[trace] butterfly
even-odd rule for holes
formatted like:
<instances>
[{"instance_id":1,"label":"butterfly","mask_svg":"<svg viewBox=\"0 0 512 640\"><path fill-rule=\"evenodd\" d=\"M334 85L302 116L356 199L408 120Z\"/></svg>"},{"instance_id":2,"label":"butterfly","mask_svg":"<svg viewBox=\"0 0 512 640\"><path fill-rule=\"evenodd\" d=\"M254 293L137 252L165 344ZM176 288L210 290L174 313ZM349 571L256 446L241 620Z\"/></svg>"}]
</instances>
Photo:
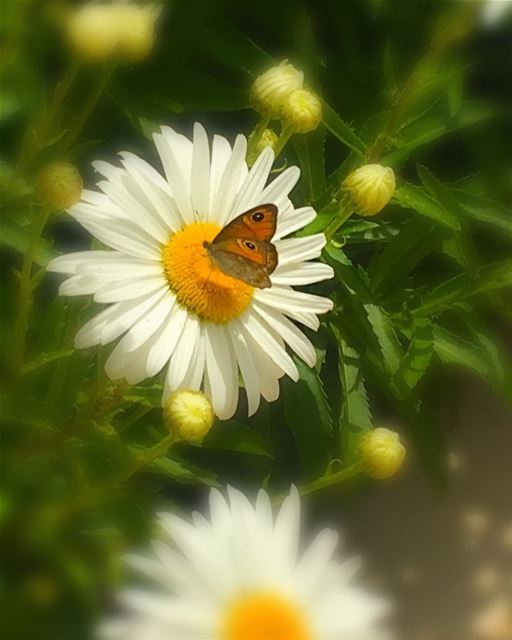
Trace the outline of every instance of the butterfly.
<instances>
[{"instance_id":1,"label":"butterfly","mask_svg":"<svg viewBox=\"0 0 512 640\"><path fill-rule=\"evenodd\" d=\"M247 211L238 216L224 227L211 242L205 242L204 246L211 260L224 274L240 280L254 287L263 288L271 287L271 281L269 275L276 269L278 262L278 254L276 248L271 242L276 229L278 208L273 204L263 204Z\"/></svg>"}]
</instances>

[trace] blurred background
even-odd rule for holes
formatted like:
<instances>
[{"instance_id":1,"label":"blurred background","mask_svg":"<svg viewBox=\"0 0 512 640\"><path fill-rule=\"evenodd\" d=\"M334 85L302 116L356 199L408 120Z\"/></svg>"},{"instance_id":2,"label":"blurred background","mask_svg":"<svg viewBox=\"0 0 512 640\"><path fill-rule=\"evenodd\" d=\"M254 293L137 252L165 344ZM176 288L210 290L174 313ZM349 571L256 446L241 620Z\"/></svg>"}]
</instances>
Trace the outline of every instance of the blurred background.
<instances>
[{"instance_id":1,"label":"blurred background","mask_svg":"<svg viewBox=\"0 0 512 640\"><path fill-rule=\"evenodd\" d=\"M96 181L90 162L96 159L113 160L118 151L129 150L153 160L152 132L163 123L188 133L196 120L232 139L236 131L249 133L258 120L249 103L249 88L255 76L271 63L286 58L304 70L309 83L360 135L373 129L378 117L429 47L441 20L466 36L444 55L443 77L421 89L413 118L404 124L409 147L397 145L388 157L406 181L417 182L416 164L428 166L441 181L482 198L471 234L481 264L511 257L512 183L512 19L509 3L420 0L321 0L311 3L297 1L176 0L163 4L152 52L143 62L122 64L110 75L93 65L85 68L66 100L57 132L23 175L12 170L29 122L38 116L70 63L63 25L77 3L47 0L2 0L0 12L1 93L0 106L1 263L2 267L2 375L6 391L2 400L2 489L0 493L2 625L5 638L62 640L90 638L97 619L111 606L113 589L125 578L119 558L124 550L146 545L151 533L151 513L163 504L187 511L202 505L206 485L222 481L253 489L273 474L274 487L305 477L290 432L277 430L283 414L265 406L249 427L226 425L201 447L182 446L174 459L146 471L98 505L92 500L73 506L92 478L100 481L124 465L128 455L124 441L143 432L149 439L160 426L159 388L150 384L129 392L132 404L118 408L117 398L128 391L90 373L101 369L101 356L71 352L72 335L90 312L85 301L56 301L57 278L42 276L51 255L87 247L87 235L62 215L54 218L36 256L42 282L35 297L39 310L30 334L35 354L69 350L51 363L38 361L11 393L9 386L9 354L17 281L13 274L27 245L31 176L54 154L64 134L76 125L76 116L106 78L94 109L65 158L77 165L87 187ZM365 556L366 583L395 598L397 637L409 640L510 640L512 636L512 371L511 308L489 300L479 309L492 338L480 331L482 351L472 351L473 333L463 347L434 361L424 390L425 415L437 414L420 455L414 433L389 407L377 385L371 391L375 420L400 430L410 454L400 476L379 484L362 481L307 497L313 527L329 521L345 531L348 548ZM333 135L325 139L325 175L332 175L348 158L347 150ZM446 264L428 255L419 275L422 282L445 278ZM375 249L361 242L354 227L351 259L366 266ZM305 178L294 192L295 201L316 201ZM474 5L474 21L467 33L460 12L462 5ZM94 395L94 430L85 419L85 406ZM299 144L288 152L284 162L302 162ZM502 370L499 385L491 373L498 359ZM237 428L246 439L234 440Z\"/></svg>"}]
</instances>

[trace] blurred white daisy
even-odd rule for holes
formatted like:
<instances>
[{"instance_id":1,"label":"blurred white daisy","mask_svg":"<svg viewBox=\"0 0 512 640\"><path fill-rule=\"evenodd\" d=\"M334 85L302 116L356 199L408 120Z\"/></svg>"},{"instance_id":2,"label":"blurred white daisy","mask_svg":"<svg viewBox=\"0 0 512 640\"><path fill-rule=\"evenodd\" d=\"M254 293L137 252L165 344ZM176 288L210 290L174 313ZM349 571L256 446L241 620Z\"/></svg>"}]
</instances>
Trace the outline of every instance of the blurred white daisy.
<instances>
[{"instance_id":1,"label":"blurred white daisy","mask_svg":"<svg viewBox=\"0 0 512 640\"><path fill-rule=\"evenodd\" d=\"M297 167L289 167L267 185L274 152L266 147L249 171L245 161L247 140L239 134L232 148L226 138L216 135L211 146L203 126L195 124L193 142L165 126L153 137L164 169L165 178L144 160L130 153L122 152L120 167L101 161L93 165L105 179L97 183L101 192L84 190L81 201L68 211L87 231L113 250L85 251L62 256L49 263L48 270L70 274L60 287L61 295L93 295L96 302L110 305L79 330L74 344L79 348L108 343L122 336L105 365L109 377L135 383L154 375L167 366L163 401L177 389L204 390L221 420L232 416L238 404L239 370L247 393L249 415L257 410L261 396L271 402L279 396L279 379L285 374L297 381L298 369L286 349L286 344L311 367L317 358L312 344L291 320L316 331L319 325L317 315L333 308L330 299L294 290L293 285L305 285L333 277L331 266L311 261L319 256L326 242L323 234L284 239L313 220L316 214L311 207L294 208L288 196L301 174ZM255 289L215 268L203 244L212 240L224 225L248 208L270 202L278 207L277 229L273 239L278 253L278 266L271 276L272 288Z\"/></svg>"},{"instance_id":2,"label":"blurred white daisy","mask_svg":"<svg viewBox=\"0 0 512 640\"><path fill-rule=\"evenodd\" d=\"M195 512L192 524L173 514L160 514L160 524L170 543L153 542L155 557L129 556L130 566L157 584L159 588L126 590L119 595L124 613L102 627L101 636L109 640L373 640L388 637L381 625L389 607L387 602L353 585L353 577L361 562L353 557L340 562L333 558L338 541L337 532L325 529L303 551L300 544L300 498L293 488L274 520L269 496L261 490L254 507L242 493L229 489L229 503L216 489L210 493L210 520Z\"/></svg>"},{"instance_id":3,"label":"blurred white daisy","mask_svg":"<svg viewBox=\"0 0 512 640\"><path fill-rule=\"evenodd\" d=\"M507 12L512 10L512 0L485 0L482 4L481 14L482 20L486 25L493 25L501 20L505 16Z\"/></svg>"}]
</instances>

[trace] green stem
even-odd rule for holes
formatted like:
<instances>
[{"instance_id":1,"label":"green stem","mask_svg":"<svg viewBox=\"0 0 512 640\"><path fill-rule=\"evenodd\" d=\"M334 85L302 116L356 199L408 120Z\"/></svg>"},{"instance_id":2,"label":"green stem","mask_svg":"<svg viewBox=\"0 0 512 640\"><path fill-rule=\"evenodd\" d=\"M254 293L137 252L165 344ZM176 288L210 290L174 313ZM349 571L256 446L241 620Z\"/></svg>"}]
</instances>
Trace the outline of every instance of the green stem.
<instances>
[{"instance_id":1,"label":"green stem","mask_svg":"<svg viewBox=\"0 0 512 640\"><path fill-rule=\"evenodd\" d=\"M337 485L359 474L361 470L359 463L355 463L337 472L332 473L328 473L313 481L299 486L298 489L300 495L303 496L311 494L332 486ZM286 495L280 495L273 498L273 503L278 504L282 503Z\"/></svg>"},{"instance_id":2,"label":"green stem","mask_svg":"<svg viewBox=\"0 0 512 640\"><path fill-rule=\"evenodd\" d=\"M31 282L31 276L34 259L38 244L48 220L52 212L51 208L45 207L41 209L39 217L35 221L27 250L24 256L20 274L18 306L18 316L16 321L15 332L14 370L17 378L20 375L25 356L26 334L28 327L28 319L30 307L32 299L33 288Z\"/></svg>"},{"instance_id":3,"label":"green stem","mask_svg":"<svg viewBox=\"0 0 512 640\"><path fill-rule=\"evenodd\" d=\"M40 123L29 127L23 141L21 154L18 163L18 170L22 170L36 155L43 145L44 140L54 121L65 97L69 91L79 71L81 64L78 59L74 59L68 68L61 82L57 86L53 98Z\"/></svg>"},{"instance_id":4,"label":"green stem","mask_svg":"<svg viewBox=\"0 0 512 640\"><path fill-rule=\"evenodd\" d=\"M97 83L84 106L81 112L78 116L71 130L68 135L64 136L59 150L64 153L77 139L80 135L87 120L98 102L115 70L115 64L109 64L104 67Z\"/></svg>"},{"instance_id":5,"label":"green stem","mask_svg":"<svg viewBox=\"0 0 512 640\"><path fill-rule=\"evenodd\" d=\"M331 240L334 235L343 224L353 213L353 209L345 205L342 200L340 204L340 213L332 219L326 228L324 232L327 242Z\"/></svg>"},{"instance_id":6,"label":"green stem","mask_svg":"<svg viewBox=\"0 0 512 640\"><path fill-rule=\"evenodd\" d=\"M282 131L274 149L274 154L276 160L294 133L293 129L288 128L284 128Z\"/></svg>"}]
</instances>

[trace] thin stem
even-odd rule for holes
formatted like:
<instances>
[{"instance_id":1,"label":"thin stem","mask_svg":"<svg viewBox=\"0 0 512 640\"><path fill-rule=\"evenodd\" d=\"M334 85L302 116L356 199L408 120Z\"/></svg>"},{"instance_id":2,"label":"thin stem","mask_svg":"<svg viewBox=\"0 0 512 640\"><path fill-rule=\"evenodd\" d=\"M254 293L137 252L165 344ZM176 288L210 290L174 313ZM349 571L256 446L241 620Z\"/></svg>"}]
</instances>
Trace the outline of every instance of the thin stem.
<instances>
[{"instance_id":1,"label":"thin stem","mask_svg":"<svg viewBox=\"0 0 512 640\"><path fill-rule=\"evenodd\" d=\"M78 59L73 59L64 76L61 82L57 86L53 98L40 123L34 125L28 129L25 135L20 156L18 163L18 170L22 170L35 156L42 147L44 140L54 121L65 97L68 93L79 71L81 64Z\"/></svg>"},{"instance_id":2,"label":"thin stem","mask_svg":"<svg viewBox=\"0 0 512 640\"><path fill-rule=\"evenodd\" d=\"M33 226L32 233L23 261L20 276L18 304L18 316L16 322L15 331L14 369L17 378L20 375L25 356L26 334L28 327L28 319L30 307L32 299L33 288L31 282L31 276L34 259L38 244L48 220L52 212L51 208L45 206L41 211Z\"/></svg>"},{"instance_id":3,"label":"thin stem","mask_svg":"<svg viewBox=\"0 0 512 640\"><path fill-rule=\"evenodd\" d=\"M60 150L62 152L66 151L77 139L80 135L87 120L98 102L115 70L115 65L111 64L104 67L97 83L84 106L81 112L78 116L69 134L63 138Z\"/></svg>"},{"instance_id":4,"label":"thin stem","mask_svg":"<svg viewBox=\"0 0 512 640\"><path fill-rule=\"evenodd\" d=\"M303 496L317 492L345 481L359 474L361 470L360 464L356 462L348 467L337 472L332 473L328 473L313 481L299 486L298 489L300 495ZM283 502L285 495L278 495L272 499L273 504L279 504Z\"/></svg>"},{"instance_id":5,"label":"thin stem","mask_svg":"<svg viewBox=\"0 0 512 640\"><path fill-rule=\"evenodd\" d=\"M274 149L274 154L276 160L294 133L293 129L288 128L284 128L282 131Z\"/></svg>"},{"instance_id":6,"label":"thin stem","mask_svg":"<svg viewBox=\"0 0 512 640\"><path fill-rule=\"evenodd\" d=\"M331 240L334 235L347 219L351 216L353 212L353 208L344 205L343 200L340 204L340 213L334 217L326 228L324 232L327 242Z\"/></svg>"}]
</instances>

